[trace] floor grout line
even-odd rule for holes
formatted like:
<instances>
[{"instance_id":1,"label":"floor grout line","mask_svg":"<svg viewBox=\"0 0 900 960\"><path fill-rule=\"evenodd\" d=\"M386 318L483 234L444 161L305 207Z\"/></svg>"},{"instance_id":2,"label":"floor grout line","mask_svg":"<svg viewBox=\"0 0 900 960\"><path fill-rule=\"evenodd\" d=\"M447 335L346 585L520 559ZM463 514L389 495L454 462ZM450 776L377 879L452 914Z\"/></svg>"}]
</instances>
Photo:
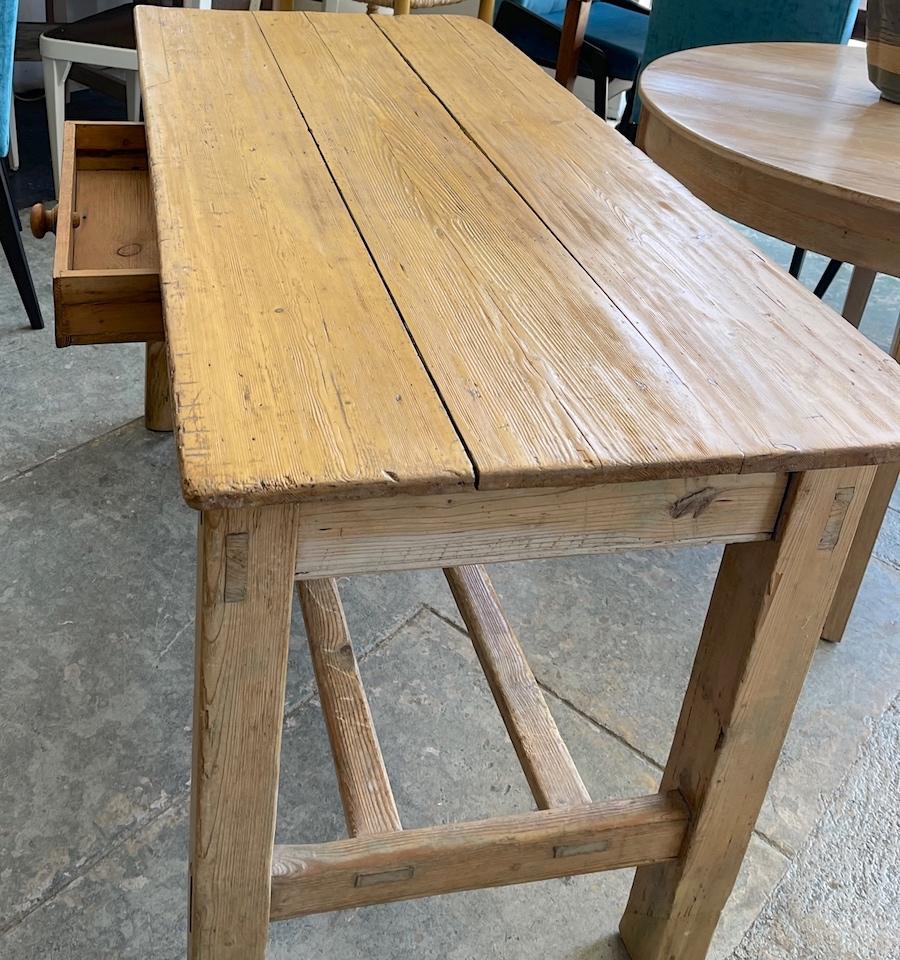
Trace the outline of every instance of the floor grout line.
<instances>
[{"instance_id":1,"label":"floor grout line","mask_svg":"<svg viewBox=\"0 0 900 960\"><path fill-rule=\"evenodd\" d=\"M636 755L659 771L663 772L663 767L651 756L629 742L625 737L587 713L570 700L559 693L548 684L538 678L537 681L540 688L580 716L595 728L611 737ZM468 638L469 634L465 628L428 604L423 606L441 620Z\"/></svg>"},{"instance_id":2,"label":"floor grout line","mask_svg":"<svg viewBox=\"0 0 900 960\"><path fill-rule=\"evenodd\" d=\"M874 551L871 558L884 565L894 572L900 572L900 565L889 559L879 556Z\"/></svg>"},{"instance_id":3,"label":"floor grout line","mask_svg":"<svg viewBox=\"0 0 900 960\"><path fill-rule=\"evenodd\" d=\"M169 802L157 809L148 817L137 820L118 834L109 845L86 857L79 867L70 873L64 874L67 879L54 885L45 893L27 907L0 924L0 935L7 934L34 913L67 889L79 879L87 874L93 867L126 844L135 834L156 822L179 803L185 801L188 788L183 788L171 796Z\"/></svg>"},{"instance_id":4,"label":"floor grout line","mask_svg":"<svg viewBox=\"0 0 900 960\"><path fill-rule=\"evenodd\" d=\"M753 834L771 848L783 856L789 861L794 860L795 852L781 842L771 837L761 829L754 827Z\"/></svg>"},{"instance_id":5,"label":"floor grout line","mask_svg":"<svg viewBox=\"0 0 900 960\"><path fill-rule=\"evenodd\" d=\"M573 711L598 730L606 734L624 746L644 761L661 773L665 769L654 758L639 748L630 743L624 736L592 716L579 707L573 702L559 693L542 680L538 679L538 684L542 690L548 693L558 701Z\"/></svg>"},{"instance_id":6,"label":"floor grout line","mask_svg":"<svg viewBox=\"0 0 900 960\"><path fill-rule=\"evenodd\" d=\"M159 819L179 804L188 800L190 792L190 779L183 787L171 795L167 803L155 810L151 816L137 820L114 837L111 843L85 858L78 868L66 875L66 880L55 885L27 907L0 924L0 936L8 933L36 911L54 899L80 878L86 875L94 866L114 853L136 834ZM421 603L406 617L395 623L380 636L363 648L358 656L360 662L379 649L430 607ZM312 701L317 691L313 679L306 692L290 705L286 705L283 724Z\"/></svg>"},{"instance_id":7,"label":"floor grout line","mask_svg":"<svg viewBox=\"0 0 900 960\"><path fill-rule=\"evenodd\" d=\"M72 453L76 452L93 443L113 435L143 420L143 416L139 416L101 433L91 437L86 440L71 447L58 451L50 456L31 465L0 478L0 485L13 481L29 474L40 467L60 460Z\"/></svg>"}]
</instances>

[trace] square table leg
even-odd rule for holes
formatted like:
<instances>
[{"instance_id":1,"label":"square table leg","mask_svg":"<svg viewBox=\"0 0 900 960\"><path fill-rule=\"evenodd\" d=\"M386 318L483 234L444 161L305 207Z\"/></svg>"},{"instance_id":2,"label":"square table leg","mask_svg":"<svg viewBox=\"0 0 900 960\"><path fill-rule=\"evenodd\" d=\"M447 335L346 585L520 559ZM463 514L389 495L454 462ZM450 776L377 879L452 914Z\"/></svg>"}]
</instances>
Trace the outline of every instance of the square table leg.
<instances>
[{"instance_id":1,"label":"square table leg","mask_svg":"<svg viewBox=\"0 0 900 960\"><path fill-rule=\"evenodd\" d=\"M868 500L860 520L855 538L850 550L828 615L823 629L822 638L832 642L839 642L842 638L887 511L900 470L900 463L880 465L873 481ZM890 351L891 356L900 363L900 317L898 320Z\"/></svg>"},{"instance_id":2,"label":"square table leg","mask_svg":"<svg viewBox=\"0 0 900 960\"><path fill-rule=\"evenodd\" d=\"M705 956L721 911L731 891L769 784L874 472L874 467L817 471L793 476L773 540L730 545L725 550L660 791L680 790L692 814L679 860L638 868L620 931L633 960L700 960Z\"/></svg>"},{"instance_id":3,"label":"square table leg","mask_svg":"<svg viewBox=\"0 0 900 960\"><path fill-rule=\"evenodd\" d=\"M297 507L277 505L237 510L208 510L202 514L199 528L193 756L191 799L191 847L188 960L264 960L269 921L271 872L297 535Z\"/></svg>"}]
</instances>

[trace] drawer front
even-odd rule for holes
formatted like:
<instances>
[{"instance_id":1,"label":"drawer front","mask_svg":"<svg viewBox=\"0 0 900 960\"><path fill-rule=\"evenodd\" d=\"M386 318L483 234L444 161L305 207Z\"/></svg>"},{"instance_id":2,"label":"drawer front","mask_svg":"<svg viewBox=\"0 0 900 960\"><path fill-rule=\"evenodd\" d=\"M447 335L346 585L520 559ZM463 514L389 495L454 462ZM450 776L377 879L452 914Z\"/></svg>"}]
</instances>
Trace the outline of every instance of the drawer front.
<instances>
[{"instance_id":1,"label":"drawer front","mask_svg":"<svg viewBox=\"0 0 900 960\"><path fill-rule=\"evenodd\" d=\"M143 123L129 123L66 122L56 227L57 237L53 277L57 345L156 341L164 338L160 292L158 245Z\"/></svg>"}]
</instances>

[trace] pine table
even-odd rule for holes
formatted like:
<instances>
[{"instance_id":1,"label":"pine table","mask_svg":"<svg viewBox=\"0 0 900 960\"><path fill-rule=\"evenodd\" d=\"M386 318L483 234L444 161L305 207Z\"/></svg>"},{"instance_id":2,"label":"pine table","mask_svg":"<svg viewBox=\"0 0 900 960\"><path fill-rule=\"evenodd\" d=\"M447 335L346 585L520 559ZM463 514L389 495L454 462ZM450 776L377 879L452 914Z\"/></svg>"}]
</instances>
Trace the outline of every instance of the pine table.
<instances>
[{"instance_id":1,"label":"pine table","mask_svg":"<svg viewBox=\"0 0 900 960\"><path fill-rule=\"evenodd\" d=\"M895 364L794 282L483 23L469 18L209 12L142 6L136 10L146 125L74 124L67 128L54 279L60 344L147 341L148 424L175 429L184 497L199 513L189 952L194 960L263 960L269 922L322 911L633 866L638 868L620 931L634 960L701 959L737 874L877 465L900 461L900 375ZM713 542L727 544L668 762L658 793L634 800L591 800L482 565L488 562ZM335 578L361 572L443 567L536 802L533 813L403 830L353 652ZM274 845L288 636L296 580L347 823L345 840Z\"/></svg>"}]
</instances>

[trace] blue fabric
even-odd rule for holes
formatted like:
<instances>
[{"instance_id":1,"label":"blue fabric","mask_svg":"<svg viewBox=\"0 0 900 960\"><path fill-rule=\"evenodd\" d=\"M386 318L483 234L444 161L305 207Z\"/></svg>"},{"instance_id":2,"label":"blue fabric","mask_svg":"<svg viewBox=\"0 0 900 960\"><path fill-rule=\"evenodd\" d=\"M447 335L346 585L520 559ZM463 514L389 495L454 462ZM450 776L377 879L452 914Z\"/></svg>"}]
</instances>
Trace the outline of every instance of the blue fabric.
<instances>
[{"instance_id":1,"label":"blue fabric","mask_svg":"<svg viewBox=\"0 0 900 960\"><path fill-rule=\"evenodd\" d=\"M15 37L18 8L18 0L0 0L0 157L5 157L9 149L9 122L13 74Z\"/></svg>"},{"instance_id":2,"label":"blue fabric","mask_svg":"<svg viewBox=\"0 0 900 960\"><path fill-rule=\"evenodd\" d=\"M603 50L607 58L609 75L630 79L634 77L645 45L648 21L648 15L596 0L592 5L585 36L593 44ZM556 63L560 36L565 13L565 0L506 0L498 9L498 28L502 18L500 8L508 4L524 8L537 15L550 29L545 33L535 30L532 23L506 20L501 31L511 42L531 58L542 64L551 65Z\"/></svg>"},{"instance_id":3,"label":"blue fabric","mask_svg":"<svg viewBox=\"0 0 900 960\"><path fill-rule=\"evenodd\" d=\"M671 52L698 47L729 43L779 41L846 43L849 39L860 0L723 0L654 0L642 67Z\"/></svg>"},{"instance_id":4,"label":"blue fabric","mask_svg":"<svg viewBox=\"0 0 900 960\"><path fill-rule=\"evenodd\" d=\"M608 75L612 78L635 80L638 68L667 53L702 46L736 42L795 41L845 43L849 38L860 0L654 0L649 16L595 0L588 21L586 40L604 51L608 60ZM555 63L557 54L548 37L538 37L524 26L507 37L527 54L540 62ZM565 9L565 0L503 0L534 12L557 31L561 31Z\"/></svg>"}]
</instances>

